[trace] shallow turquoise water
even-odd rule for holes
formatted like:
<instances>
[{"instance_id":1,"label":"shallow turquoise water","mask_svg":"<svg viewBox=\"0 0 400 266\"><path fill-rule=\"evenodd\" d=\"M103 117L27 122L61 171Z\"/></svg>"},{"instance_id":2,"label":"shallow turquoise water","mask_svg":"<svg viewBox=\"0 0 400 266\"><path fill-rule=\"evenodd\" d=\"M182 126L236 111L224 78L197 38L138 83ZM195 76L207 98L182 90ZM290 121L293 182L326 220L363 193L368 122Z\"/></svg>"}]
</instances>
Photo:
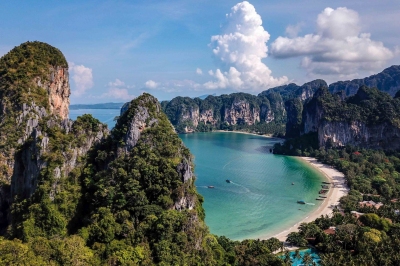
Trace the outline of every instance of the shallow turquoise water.
<instances>
[{"instance_id":1,"label":"shallow turquoise water","mask_svg":"<svg viewBox=\"0 0 400 266\"><path fill-rule=\"evenodd\" d=\"M301 258L295 258L295 251L290 252L290 256L292 259L292 266L299 266L304 265L302 262L303 258L306 253L310 254L313 260L316 264L316 265L320 265L319 263L321 259L315 249L307 249L305 250L301 250L299 251ZM285 258L284 254L283 256L279 256L283 259Z\"/></svg>"},{"instance_id":2,"label":"shallow turquoise water","mask_svg":"<svg viewBox=\"0 0 400 266\"><path fill-rule=\"evenodd\" d=\"M179 135L195 157L195 173L197 177L196 184L199 193L205 197L204 206L206 213L206 222L213 234L224 235L235 240L250 238L270 237L292 226L303 219L321 203L316 200L323 176L317 171L296 158L271 154L269 150L278 139L235 133L214 132ZM310 204L302 205L296 204L297 200L304 200ZM226 179L230 179L233 183L226 183ZM206 188L211 185L214 189Z\"/></svg>"}]
</instances>

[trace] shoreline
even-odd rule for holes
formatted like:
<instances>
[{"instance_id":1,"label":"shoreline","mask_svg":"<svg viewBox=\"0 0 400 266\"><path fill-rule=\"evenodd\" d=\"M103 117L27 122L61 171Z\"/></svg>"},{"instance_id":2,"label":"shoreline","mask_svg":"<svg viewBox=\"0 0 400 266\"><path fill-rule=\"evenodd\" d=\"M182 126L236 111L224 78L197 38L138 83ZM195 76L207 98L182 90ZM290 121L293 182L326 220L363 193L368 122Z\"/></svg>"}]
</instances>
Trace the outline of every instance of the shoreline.
<instances>
[{"instance_id":1,"label":"shoreline","mask_svg":"<svg viewBox=\"0 0 400 266\"><path fill-rule=\"evenodd\" d=\"M322 163L318 162L316 158L306 157L294 157L310 165L314 168L321 172L326 179L330 182L335 185L335 187L331 187L327 195L327 197L318 208L311 213L306 217L300 221L283 231L267 238L262 236L260 239L267 239L273 236L283 242L285 242L288 234L292 232L298 232L298 226L302 223L306 222L307 223L311 222L320 217L326 215L331 216L333 208L339 205L340 198L348 194L349 190L345 182L344 174L335 169L330 166L326 165Z\"/></svg>"},{"instance_id":2,"label":"shoreline","mask_svg":"<svg viewBox=\"0 0 400 266\"><path fill-rule=\"evenodd\" d=\"M213 130L212 132L211 130L211 134L213 132L232 133L235 133L251 135L263 137L267 138L271 138L282 139L280 138L271 136L273 135L271 134L262 134L262 135L255 133L248 132L242 131L234 131L218 130Z\"/></svg>"}]
</instances>

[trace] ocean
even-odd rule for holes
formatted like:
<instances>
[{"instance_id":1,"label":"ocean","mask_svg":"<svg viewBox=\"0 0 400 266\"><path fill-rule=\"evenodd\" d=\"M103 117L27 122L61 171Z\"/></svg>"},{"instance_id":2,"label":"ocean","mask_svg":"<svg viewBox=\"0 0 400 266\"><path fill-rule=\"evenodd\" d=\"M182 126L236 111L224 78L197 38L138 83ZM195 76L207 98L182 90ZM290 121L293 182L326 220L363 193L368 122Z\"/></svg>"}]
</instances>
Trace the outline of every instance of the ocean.
<instances>
[{"instance_id":1,"label":"ocean","mask_svg":"<svg viewBox=\"0 0 400 266\"><path fill-rule=\"evenodd\" d=\"M306 163L294 157L274 155L269 152L273 144L283 140L253 135L225 132L207 132L209 133L181 134L181 138L194 156L196 182L197 190L204 198L203 206L206 214L206 222L213 234L226 236L234 240L266 238L271 237L304 219L322 203L316 200L324 178L321 173ZM119 109L82 109L70 111L70 118L73 119L85 113L89 113L111 128L115 125L114 117L119 115ZM304 205L298 204L296 200L303 200L308 203ZM230 179L231 183L225 181Z\"/></svg>"}]
</instances>

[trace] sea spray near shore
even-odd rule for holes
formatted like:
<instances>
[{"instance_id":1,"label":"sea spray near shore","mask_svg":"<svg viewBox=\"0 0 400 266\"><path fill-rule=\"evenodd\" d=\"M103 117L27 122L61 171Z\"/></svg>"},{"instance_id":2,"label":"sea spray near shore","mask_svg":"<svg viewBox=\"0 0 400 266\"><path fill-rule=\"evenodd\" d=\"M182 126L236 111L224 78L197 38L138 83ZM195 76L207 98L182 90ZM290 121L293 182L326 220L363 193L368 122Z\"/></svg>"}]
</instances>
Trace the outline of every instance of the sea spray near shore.
<instances>
[{"instance_id":1,"label":"sea spray near shore","mask_svg":"<svg viewBox=\"0 0 400 266\"><path fill-rule=\"evenodd\" d=\"M325 180L322 174L308 164L292 157L272 155L268 149L260 149L260 147L272 147L274 143L282 140L251 135L230 133L214 132L212 133L199 133L180 136L189 148L195 157L197 179L196 183L199 193L203 195L205 199L206 221L212 233L229 237L236 240L248 238L260 238L271 237L276 234L291 227L308 216L320 206L321 202L316 200L321 183ZM305 200L308 204L304 205L296 204L297 200ZM226 179L230 179L233 183L227 183ZM215 186L209 190L208 186Z\"/></svg>"}]
</instances>

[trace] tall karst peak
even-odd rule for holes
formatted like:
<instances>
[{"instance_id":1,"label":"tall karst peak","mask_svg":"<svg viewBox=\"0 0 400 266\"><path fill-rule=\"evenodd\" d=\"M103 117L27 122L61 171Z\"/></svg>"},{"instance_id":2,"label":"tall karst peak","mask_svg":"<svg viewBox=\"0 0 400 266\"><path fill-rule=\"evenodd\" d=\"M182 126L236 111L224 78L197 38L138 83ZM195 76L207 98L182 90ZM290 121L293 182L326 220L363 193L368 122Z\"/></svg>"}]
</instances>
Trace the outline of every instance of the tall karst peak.
<instances>
[{"instance_id":1,"label":"tall karst peak","mask_svg":"<svg viewBox=\"0 0 400 266\"><path fill-rule=\"evenodd\" d=\"M70 92L68 70L68 64L63 54L56 48L46 43L34 41L36 42L26 42L14 48L0 59L0 81L1 113L20 111L26 106L36 105L45 108L49 114L57 115L62 119L68 118L69 112L69 98Z\"/></svg>"}]
</instances>

